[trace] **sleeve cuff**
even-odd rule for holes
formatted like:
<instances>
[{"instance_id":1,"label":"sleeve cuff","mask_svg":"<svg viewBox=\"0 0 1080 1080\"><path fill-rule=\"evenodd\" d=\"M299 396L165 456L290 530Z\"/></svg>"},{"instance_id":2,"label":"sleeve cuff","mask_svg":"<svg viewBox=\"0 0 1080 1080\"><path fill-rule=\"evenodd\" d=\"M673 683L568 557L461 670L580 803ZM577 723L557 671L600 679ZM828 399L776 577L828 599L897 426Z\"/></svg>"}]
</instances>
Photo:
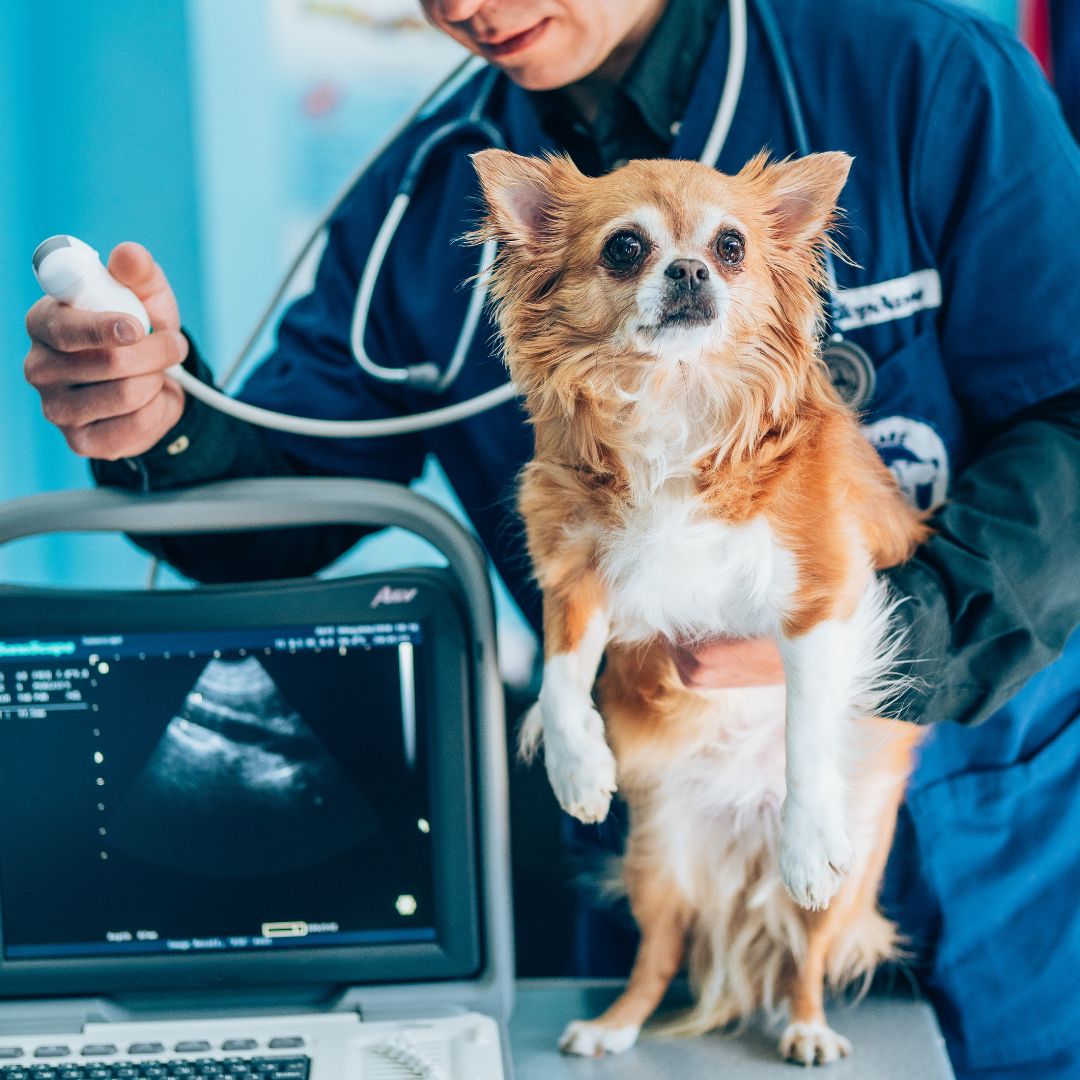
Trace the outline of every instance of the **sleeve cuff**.
<instances>
[{"instance_id":1,"label":"sleeve cuff","mask_svg":"<svg viewBox=\"0 0 1080 1080\"><path fill-rule=\"evenodd\" d=\"M136 457L114 461L92 460L90 464L93 476L98 484L144 491L172 489L214 479L226 473L231 456L226 449L236 438L230 431L235 422L188 394L181 418L151 449ZM190 353L182 366L207 385L213 385L213 375L187 332Z\"/></svg>"},{"instance_id":2,"label":"sleeve cuff","mask_svg":"<svg viewBox=\"0 0 1080 1080\"><path fill-rule=\"evenodd\" d=\"M937 720L932 707L934 694L942 680L951 638L951 627L948 606L940 578L932 569L916 558L883 574L896 603L890 625L900 641L892 671L898 687L889 697L886 710L890 718L920 724Z\"/></svg>"}]
</instances>

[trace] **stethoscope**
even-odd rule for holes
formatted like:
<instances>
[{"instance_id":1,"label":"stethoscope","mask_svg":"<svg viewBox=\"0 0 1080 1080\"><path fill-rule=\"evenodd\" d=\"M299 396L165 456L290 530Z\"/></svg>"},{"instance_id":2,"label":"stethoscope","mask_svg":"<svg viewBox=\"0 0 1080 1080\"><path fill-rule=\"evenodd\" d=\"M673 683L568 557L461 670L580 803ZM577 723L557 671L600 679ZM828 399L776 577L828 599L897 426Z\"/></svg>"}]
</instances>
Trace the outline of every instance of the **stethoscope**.
<instances>
[{"instance_id":1,"label":"stethoscope","mask_svg":"<svg viewBox=\"0 0 1080 1080\"><path fill-rule=\"evenodd\" d=\"M505 139L485 113L500 74L497 69L487 68L468 114L440 126L422 141L408 163L390 207L372 245L361 274L350 327L350 345L358 365L374 380L440 395L454 385L474 341L488 295L490 272L496 245L490 240L481 250L477 277L456 343L444 370L430 362L395 368L378 364L365 352L364 341L374 290L389 249L433 154L451 142L475 138L487 147L505 148ZM174 371L187 392L216 409L257 426L304 435L335 438L373 437L407 434L445 426L498 407L517 396L510 381L471 399L408 416L376 420L337 421L291 416L238 401L201 382L182 369ZM458 67L408 116L383 146L353 177L313 231L223 381L226 386L245 365L300 268L344 198L386 145L410 124L435 110L476 73L477 62L471 58ZM831 329L821 346L821 356L841 397L856 409L866 404L874 392L875 368L865 350L846 339L836 327L842 310L833 257L826 251L827 308ZM747 0L728 0L730 23L728 66L716 114L699 160L709 165L717 161L726 141L742 89L747 55ZM753 0L760 26L774 64L798 153L802 157L811 153L803 113L789 57L770 0Z\"/></svg>"}]
</instances>

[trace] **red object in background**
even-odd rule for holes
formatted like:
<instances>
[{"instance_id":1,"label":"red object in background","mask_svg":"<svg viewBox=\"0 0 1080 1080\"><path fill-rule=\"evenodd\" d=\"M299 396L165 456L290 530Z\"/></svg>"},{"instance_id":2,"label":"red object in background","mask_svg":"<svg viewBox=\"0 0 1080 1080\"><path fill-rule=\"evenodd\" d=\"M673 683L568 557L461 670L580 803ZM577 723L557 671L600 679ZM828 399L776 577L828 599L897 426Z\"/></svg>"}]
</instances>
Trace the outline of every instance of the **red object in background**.
<instances>
[{"instance_id":1,"label":"red object in background","mask_svg":"<svg viewBox=\"0 0 1080 1080\"><path fill-rule=\"evenodd\" d=\"M326 81L313 86L304 96L302 104L303 110L306 115L312 118L324 117L334 111L340 104L344 96L340 87L334 82Z\"/></svg>"},{"instance_id":2,"label":"red object in background","mask_svg":"<svg viewBox=\"0 0 1080 1080\"><path fill-rule=\"evenodd\" d=\"M1019 32L1021 38L1035 56L1048 78L1052 81L1053 74L1049 6L1048 0L1021 0L1019 14Z\"/></svg>"}]
</instances>

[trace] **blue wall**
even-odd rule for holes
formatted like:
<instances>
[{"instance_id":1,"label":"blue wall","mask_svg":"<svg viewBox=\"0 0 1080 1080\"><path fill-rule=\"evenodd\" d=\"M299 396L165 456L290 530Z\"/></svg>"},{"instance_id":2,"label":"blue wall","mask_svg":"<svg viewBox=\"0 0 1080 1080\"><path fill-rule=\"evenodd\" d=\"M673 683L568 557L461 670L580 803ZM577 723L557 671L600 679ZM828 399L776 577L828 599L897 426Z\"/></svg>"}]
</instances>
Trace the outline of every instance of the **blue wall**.
<instances>
[{"instance_id":1,"label":"blue wall","mask_svg":"<svg viewBox=\"0 0 1080 1080\"><path fill-rule=\"evenodd\" d=\"M69 452L62 437L41 418L37 394L22 380L22 360L28 347L23 315L39 294L29 266L35 244L53 232L73 232L100 249L103 255L120 239L138 239L152 250L181 295L187 323L198 332L203 321L189 65L190 55L186 3L143 0L16 0L0 5L0 163L0 236L4 240L0 267L0 399L0 500L44 490L87 485L87 466ZM47 542L26 542L0 551L0 580L91 580L101 584L129 582L142 576L143 559L122 541L105 538L65 538Z\"/></svg>"}]
</instances>

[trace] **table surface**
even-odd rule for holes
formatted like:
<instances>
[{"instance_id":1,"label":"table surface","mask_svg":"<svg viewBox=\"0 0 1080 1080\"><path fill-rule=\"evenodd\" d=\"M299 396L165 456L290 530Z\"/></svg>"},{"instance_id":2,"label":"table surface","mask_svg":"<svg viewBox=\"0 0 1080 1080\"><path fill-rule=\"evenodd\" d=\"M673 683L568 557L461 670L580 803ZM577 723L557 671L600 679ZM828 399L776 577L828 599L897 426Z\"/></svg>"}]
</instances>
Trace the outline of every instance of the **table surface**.
<instances>
[{"instance_id":1,"label":"table surface","mask_svg":"<svg viewBox=\"0 0 1080 1080\"><path fill-rule=\"evenodd\" d=\"M723 1080L791 1080L799 1075L794 1066L780 1059L777 1049L780 1032L755 1021L739 1036L710 1035L692 1039L663 1039L644 1033L637 1046L623 1054L596 1060L564 1056L555 1049L558 1037L569 1020L594 1018L621 991L622 983L560 980L522 980L517 985L515 1010L509 1026L516 1080L579 1080L585 1078L632 1080L719 1078ZM854 1044L852 1056L828 1067L821 1076L836 1080L953 1080L952 1072L934 1014L924 1001L871 995L856 1005L832 1004L829 1023Z\"/></svg>"}]
</instances>

